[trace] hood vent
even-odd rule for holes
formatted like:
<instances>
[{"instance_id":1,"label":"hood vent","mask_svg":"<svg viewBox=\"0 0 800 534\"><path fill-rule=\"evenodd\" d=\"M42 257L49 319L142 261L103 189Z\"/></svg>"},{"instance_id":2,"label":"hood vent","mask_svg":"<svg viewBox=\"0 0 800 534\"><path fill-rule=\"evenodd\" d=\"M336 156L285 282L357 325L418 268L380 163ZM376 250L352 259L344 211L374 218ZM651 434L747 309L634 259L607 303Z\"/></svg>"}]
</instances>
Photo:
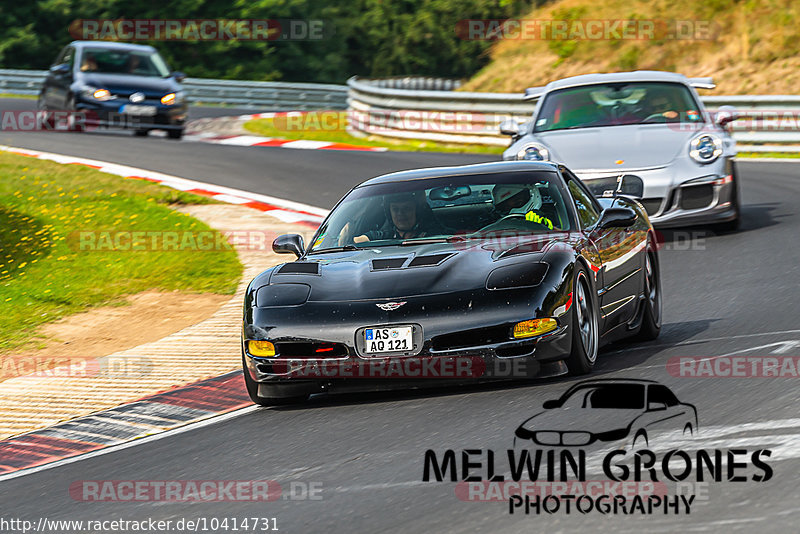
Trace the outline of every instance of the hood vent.
<instances>
[{"instance_id":1,"label":"hood vent","mask_svg":"<svg viewBox=\"0 0 800 534\"><path fill-rule=\"evenodd\" d=\"M315 275L319 274L319 264L315 262L291 262L280 267L276 274L310 274Z\"/></svg>"},{"instance_id":2,"label":"hood vent","mask_svg":"<svg viewBox=\"0 0 800 534\"><path fill-rule=\"evenodd\" d=\"M429 255L417 256L413 259L409 265L409 267L414 267L433 266L437 265L441 263L453 255L452 253L445 253L443 254L437 254Z\"/></svg>"},{"instance_id":3,"label":"hood vent","mask_svg":"<svg viewBox=\"0 0 800 534\"><path fill-rule=\"evenodd\" d=\"M407 257L402 257L398 258L394 258L376 259L372 260L372 271L382 270L393 269L398 269L402 267L408 259Z\"/></svg>"}]
</instances>

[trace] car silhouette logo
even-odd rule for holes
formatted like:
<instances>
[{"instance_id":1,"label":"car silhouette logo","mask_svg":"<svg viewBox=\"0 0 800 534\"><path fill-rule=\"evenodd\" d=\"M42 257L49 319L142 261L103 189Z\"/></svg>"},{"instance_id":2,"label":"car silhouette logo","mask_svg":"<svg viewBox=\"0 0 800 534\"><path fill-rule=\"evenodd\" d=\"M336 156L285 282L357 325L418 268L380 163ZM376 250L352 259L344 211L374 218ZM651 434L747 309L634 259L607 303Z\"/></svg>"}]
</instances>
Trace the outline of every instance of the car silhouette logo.
<instances>
[{"instance_id":1,"label":"car silhouette logo","mask_svg":"<svg viewBox=\"0 0 800 534\"><path fill-rule=\"evenodd\" d=\"M583 381L572 386L560 398L547 401L542 405L543 410L524 421L515 431L515 445L524 443L554 447L586 446L596 442L611 442L632 439L634 445L646 445L654 435L666 432L677 432L689 437L698 431L697 411L693 405L679 401L669 388L655 381L630 379L595 379Z\"/></svg>"},{"instance_id":2,"label":"car silhouette logo","mask_svg":"<svg viewBox=\"0 0 800 534\"><path fill-rule=\"evenodd\" d=\"M134 92L136 93L131 94L129 98L130 101L136 103L141 102L145 100L145 96L143 93L139 92Z\"/></svg>"},{"instance_id":3,"label":"car silhouette logo","mask_svg":"<svg viewBox=\"0 0 800 534\"><path fill-rule=\"evenodd\" d=\"M400 302L392 302L376 304L379 308L385 311L393 311L397 309L406 304L406 301L402 301Z\"/></svg>"}]
</instances>

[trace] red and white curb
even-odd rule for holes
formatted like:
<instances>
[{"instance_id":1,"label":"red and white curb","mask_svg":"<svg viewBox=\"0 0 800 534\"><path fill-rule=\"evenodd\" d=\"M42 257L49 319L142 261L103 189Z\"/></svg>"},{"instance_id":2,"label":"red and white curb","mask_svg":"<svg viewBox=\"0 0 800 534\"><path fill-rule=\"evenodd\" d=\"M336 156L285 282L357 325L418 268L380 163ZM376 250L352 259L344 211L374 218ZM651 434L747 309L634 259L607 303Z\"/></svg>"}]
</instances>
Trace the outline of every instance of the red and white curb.
<instances>
[{"instance_id":1,"label":"red and white curb","mask_svg":"<svg viewBox=\"0 0 800 534\"><path fill-rule=\"evenodd\" d=\"M284 222L305 224L317 228L329 211L323 209L300 203L269 196L197 181L148 170L97 160L0 145L0 150L19 155L57 162L57 163L83 165L107 173L133 179L146 180L178 190L209 197L221 202L246 206L262 211Z\"/></svg>"},{"instance_id":2,"label":"red and white curb","mask_svg":"<svg viewBox=\"0 0 800 534\"><path fill-rule=\"evenodd\" d=\"M244 408L253 405L245 390L241 371L236 371L217 377L200 381L165 392L145 397L137 401L67 421L45 428L0 441L0 480L16 477L22 470L30 470L83 455L159 434Z\"/></svg>"},{"instance_id":3,"label":"red and white curb","mask_svg":"<svg viewBox=\"0 0 800 534\"><path fill-rule=\"evenodd\" d=\"M234 146L247 146L276 147L298 149L314 149L377 152L383 152L388 149L384 147L372 147L343 143L309 140L292 140L251 135L220 135L210 132L197 132L184 135L184 139L188 141L202 142ZM290 116L294 114L300 114L304 112L272 112L235 116L241 121L273 118L277 116Z\"/></svg>"}]
</instances>

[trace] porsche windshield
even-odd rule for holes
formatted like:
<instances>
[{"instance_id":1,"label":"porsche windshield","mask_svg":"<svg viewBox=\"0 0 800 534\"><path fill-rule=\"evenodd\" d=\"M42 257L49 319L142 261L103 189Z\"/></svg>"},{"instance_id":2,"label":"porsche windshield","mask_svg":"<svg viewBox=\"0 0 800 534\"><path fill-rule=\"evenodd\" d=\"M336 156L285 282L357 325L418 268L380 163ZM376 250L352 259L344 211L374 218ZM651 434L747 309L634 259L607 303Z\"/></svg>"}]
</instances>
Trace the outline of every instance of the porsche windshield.
<instances>
[{"instance_id":1,"label":"porsche windshield","mask_svg":"<svg viewBox=\"0 0 800 534\"><path fill-rule=\"evenodd\" d=\"M460 176L379 184L360 187L350 192L328 217L319 231L310 249L311 253L342 248L396 246L426 241L471 239L492 233L509 231L515 234L535 234L569 230L571 226L570 212L566 208L565 200L569 198L558 175L554 172L535 171L503 173L492 175Z\"/></svg>"},{"instance_id":2,"label":"porsche windshield","mask_svg":"<svg viewBox=\"0 0 800 534\"><path fill-rule=\"evenodd\" d=\"M547 95L536 118L533 132L544 132L556 130L638 124L671 123L683 122L694 123L702 123L703 119L692 94L686 86L676 83L640 82L642 83L612 83L581 86L555 91Z\"/></svg>"}]
</instances>

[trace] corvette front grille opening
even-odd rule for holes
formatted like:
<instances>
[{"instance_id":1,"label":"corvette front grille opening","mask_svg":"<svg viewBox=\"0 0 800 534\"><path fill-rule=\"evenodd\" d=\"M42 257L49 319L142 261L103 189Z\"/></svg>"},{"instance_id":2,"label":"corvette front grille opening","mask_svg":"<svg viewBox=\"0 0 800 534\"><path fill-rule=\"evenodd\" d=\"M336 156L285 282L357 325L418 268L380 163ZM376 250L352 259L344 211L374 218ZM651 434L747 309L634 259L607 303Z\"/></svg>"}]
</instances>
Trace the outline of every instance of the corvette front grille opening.
<instances>
[{"instance_id":1,"label":"corvette front grille opening","mask_svg":"<svg viewBox=\"0 0 800 534\"><path fill-rule=\"evenodd\" d=\"M463 331L437 336L432 339L432 349L435 351L442 351L453 350L470 347L477 347L505 342L510 340L510 328L507 326L498 326L493 327Z\"/></svg>"},{"instance_id":2,"label":"corvette front grille opening","mask_svg":"<svg viewBox=\"0 0 800 534\"><path fill-rule=\"evenodd\" d=\"M346 357L348 353L347 348L344 344L335 343L313 342L280 342L275 344L278 358L303 358L314 359L337 358Z\"/></svg>"}]
</instances>

